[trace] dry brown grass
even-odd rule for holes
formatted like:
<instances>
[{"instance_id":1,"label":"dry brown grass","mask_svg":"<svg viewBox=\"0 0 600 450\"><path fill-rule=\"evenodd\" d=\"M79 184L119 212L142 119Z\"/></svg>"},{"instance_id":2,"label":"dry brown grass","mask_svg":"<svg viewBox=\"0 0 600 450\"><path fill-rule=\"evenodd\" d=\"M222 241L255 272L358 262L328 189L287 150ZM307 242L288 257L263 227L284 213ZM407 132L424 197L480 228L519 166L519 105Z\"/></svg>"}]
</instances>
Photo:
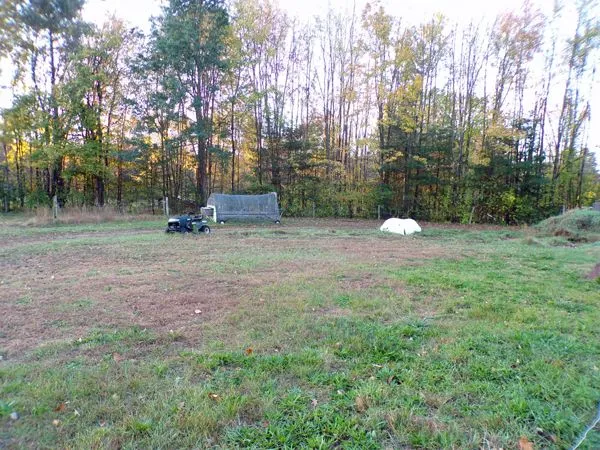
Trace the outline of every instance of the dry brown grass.
<instances>
[{"instance_id":1,"label":"dry brown grass","mask_svg":"<svg viewBox=\"0 0 600 450\"><path fill-rule=\"evenodd\" d=\"M119 212L117 208L108 206L102 207L82 207L74 207L64 208L59 211L58 217L54 219L51 208L38 208L33 212L25 216L25 220L22 223L27 226L35 226L55 224L70 224L74 225L87 224L92 224L121 221L144 220L152 220L157 218L157 216L147 215L135 215Z\"/></svg>"},{"instance_id":2,"label":"dry brown grass","mask_svg":"<svg viewBox=\"0 0 600 450\"><path fill-rule=\"evenodd\" d=\"M241 303L262 305L258 296L266 286L297 282L313 290L328 285L328 294L335 295L338 291L359 295L364 291L375 292L380 282L399 289L394 282L374 276L363 267L352 271L347 267L362 264L372 268L406 264L414 259L423 260L448 255L446 250L434 244L414 239L391 239L384 235L349 236L346 229L320 236L300 235L304 226L284 225L277 229L290 235L260 236L260 230L249 230L241 225L219 228L209 237L165 235L160 228L153 230L117 229L91 232L47 233L20 236L3 243L0 248L10 253L10 257L0 261L5 302L0 302L0 316L10 317L0 338L0 347L14 354L36 347L44 342L67 341L86 335L93 328L137 326L165 333L174 330L185 335L189 342L201 341L203 324L220 320ZM347 311L332 305L314 306L313 313L334 316L343 315ZM290 294L301 303L310 292L295 287ZM337 280L334 275L338 273L345 275Z\"/></svg>"}]
</instances>

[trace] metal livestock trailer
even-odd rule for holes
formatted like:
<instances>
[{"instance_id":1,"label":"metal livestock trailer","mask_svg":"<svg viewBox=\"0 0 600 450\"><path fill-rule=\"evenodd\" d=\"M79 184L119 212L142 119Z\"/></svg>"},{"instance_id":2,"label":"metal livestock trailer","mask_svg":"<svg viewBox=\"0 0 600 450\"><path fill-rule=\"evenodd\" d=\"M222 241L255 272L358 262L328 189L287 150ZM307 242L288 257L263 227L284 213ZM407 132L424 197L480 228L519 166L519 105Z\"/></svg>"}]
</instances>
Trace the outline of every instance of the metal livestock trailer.
<instances>
[{"instance_id":1,"label":"metal livestock trailer","mask_svg":"<svg viewBox=\"0 0 600 450\"><path fill-rule=\"evenodd\" d=\"M253 195L238 195L214 193L209 196L206 207L202 209L203 215L219 223L224 223L230 220L269 220L280 224L281 216L276 193L272 192L267 194Z\"/></svg>"}]
</instances>

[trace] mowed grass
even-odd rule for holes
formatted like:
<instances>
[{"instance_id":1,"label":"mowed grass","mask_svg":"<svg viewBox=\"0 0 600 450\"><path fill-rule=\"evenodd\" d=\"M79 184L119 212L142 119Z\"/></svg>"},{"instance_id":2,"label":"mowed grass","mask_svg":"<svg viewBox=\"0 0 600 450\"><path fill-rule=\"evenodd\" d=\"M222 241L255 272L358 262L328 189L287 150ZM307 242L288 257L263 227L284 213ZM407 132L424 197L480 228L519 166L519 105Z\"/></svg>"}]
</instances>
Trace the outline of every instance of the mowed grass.
<instances>
[{"instance_id":1,"label":"mowed grass","mask_svg":"<svg viewBox=\"0 0 600 450\"><path fill-rule=\"evenodd\" d=\"M75 448L512 448L531 442L535 448L569 448L593 417L600 399L600 283L584 277L600 259L599 244L556 247L541 239L526 239L522 231L510 229L427 228L415 237L388 236L376 231L376 222L343 222L341 228L333 221L289 221L283 226L218 225L211 236L167 236L162 231L163 222L145 223L138 234L131 225L102 225L100 234L89 226L47 227L36 231L0 228L0 239L11 236L0 250L0 267L4 272L2 301L19 314L33 314L42 307L49 319L39 326L39 338L9 326L10 312L0 323L0 355L0 447ZM53 272L57 296L45 296L30 278L26 266L36 264L41 278ZM194 313L194 304L174 301L186 295L214 298L211 312ZM146 297L135 297L135 311L121 321L138 291L126 290L119 280L147 292L159 313L143 309ZM78 282L55 267L43 266L58 261L85 267ZM600 448L600 432L592 431L580 448ZM72 293L77 282L93 286L88 291ZM174 308L182 308L181 316L173 315Z\"/></svg>"}]
</instances>

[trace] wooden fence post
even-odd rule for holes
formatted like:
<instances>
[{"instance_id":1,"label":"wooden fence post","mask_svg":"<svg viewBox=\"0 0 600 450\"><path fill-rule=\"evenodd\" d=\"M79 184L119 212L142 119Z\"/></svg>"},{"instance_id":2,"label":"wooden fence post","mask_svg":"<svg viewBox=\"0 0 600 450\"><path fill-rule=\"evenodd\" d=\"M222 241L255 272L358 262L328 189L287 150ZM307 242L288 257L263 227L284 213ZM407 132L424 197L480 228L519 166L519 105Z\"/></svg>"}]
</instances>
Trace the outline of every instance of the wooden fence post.
<instances>
[{"instance_id":1,"label":"wooden fence post","mask_svg":"<svg viewBox=\"0 0 600 450\"><path fill-rule=\"evenodd\" d=\"M52 208L53 212L53 218L55 221L58 217L58 208L59 210L58 200L56 195L54 195L53 198L53 204Z\"/></svg>"}]
</instances>

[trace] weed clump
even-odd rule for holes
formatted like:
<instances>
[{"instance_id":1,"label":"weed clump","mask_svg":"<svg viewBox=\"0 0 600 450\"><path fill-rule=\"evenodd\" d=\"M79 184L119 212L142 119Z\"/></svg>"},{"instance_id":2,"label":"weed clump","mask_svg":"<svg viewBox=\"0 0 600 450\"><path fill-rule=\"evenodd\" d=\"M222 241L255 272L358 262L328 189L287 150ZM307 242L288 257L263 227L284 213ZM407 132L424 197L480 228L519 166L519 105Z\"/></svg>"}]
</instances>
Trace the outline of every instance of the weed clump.
<instances>
[{"instance_id":1,"label":"weed clump","mask_svg":"<svg viewBox=\"0 0 600 450\"><path fill-rule=\"evenodd\" d=\"M591 280L595 280L599 285L600 283L600 263L598 263L594 268L587 276L587 278Z\"/></svg>"},{"instance_id":2,"label":"weed clump","mask_svg":"<svg viewBox=\"0 0 600 450\"><path fill-rule=\"evenodd\" d=\"M595 242L600 240L600 211L577 209L558 216L551 217L537 224L535 227L541 234L549 236L561 237L572 242Z\"/></svg>"}]
</instances>

